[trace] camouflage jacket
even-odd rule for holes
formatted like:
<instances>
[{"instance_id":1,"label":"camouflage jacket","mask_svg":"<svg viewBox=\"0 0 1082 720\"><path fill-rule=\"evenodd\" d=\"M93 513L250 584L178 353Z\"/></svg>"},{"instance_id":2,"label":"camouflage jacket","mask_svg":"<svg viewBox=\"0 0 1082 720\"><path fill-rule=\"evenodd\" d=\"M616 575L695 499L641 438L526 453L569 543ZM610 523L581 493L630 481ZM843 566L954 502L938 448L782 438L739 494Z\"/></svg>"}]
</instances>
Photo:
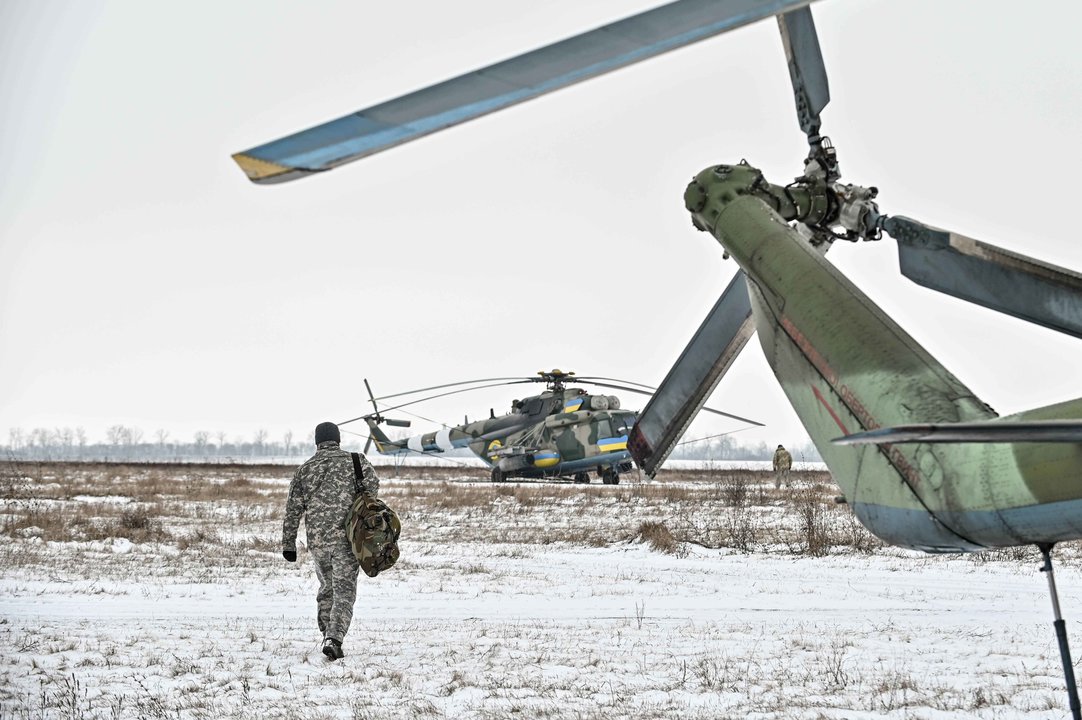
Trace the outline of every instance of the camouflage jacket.
<instances>
[{"instance_id":1,"label":"camouflage jacket","mask_svg":"<svg viewBox=\"0 0 1082 720\"><path fill-rule=\"evenodd\" d=\"M790 453L782 447L776 450L773 459L773 469L776 471L783 470L787 471L791 469L792 463L792 458Z\"/></svg>"},{"instance_id":2,"label":"camouflage jacket","mask_svg":"<svg viewBox=\"0 0 1082 720\"><path fill-rule=\"evenodd\" d=\"M328 441L319 444L315 455L298 467L291 482L283 525L282 547L286 551L295 551L297 534L302 515L305 520L308 547L328 546L337 537L345 537L344 523L353 501L359 493L367 493L377 497L379 488L379 479L372 466L362 453L361 464L363 480L357 482L350 453L341 449L338 442Z\"/></svg>"}]
</instances>

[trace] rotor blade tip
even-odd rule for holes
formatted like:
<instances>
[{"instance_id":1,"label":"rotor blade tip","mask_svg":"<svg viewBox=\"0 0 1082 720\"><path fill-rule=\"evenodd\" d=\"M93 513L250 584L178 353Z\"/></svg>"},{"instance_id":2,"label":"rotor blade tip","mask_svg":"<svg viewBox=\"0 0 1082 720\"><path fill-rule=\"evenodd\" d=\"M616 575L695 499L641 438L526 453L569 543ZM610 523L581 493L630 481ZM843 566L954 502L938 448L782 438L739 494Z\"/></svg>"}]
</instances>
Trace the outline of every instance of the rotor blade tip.
<instances>
[{"instance_id":1,"label":"rotor blade tip","mask_svg":"<svg viewBox=\"0 0 1082 720\"><path fill-rule=\"evenodd\" d=\"M245 173L251 181L258 184L270 181L274 178L292 172L294 169L280 164L260 159L244 153L236 153L231 156L237 164Z\"/></svg>"}]
</instances>

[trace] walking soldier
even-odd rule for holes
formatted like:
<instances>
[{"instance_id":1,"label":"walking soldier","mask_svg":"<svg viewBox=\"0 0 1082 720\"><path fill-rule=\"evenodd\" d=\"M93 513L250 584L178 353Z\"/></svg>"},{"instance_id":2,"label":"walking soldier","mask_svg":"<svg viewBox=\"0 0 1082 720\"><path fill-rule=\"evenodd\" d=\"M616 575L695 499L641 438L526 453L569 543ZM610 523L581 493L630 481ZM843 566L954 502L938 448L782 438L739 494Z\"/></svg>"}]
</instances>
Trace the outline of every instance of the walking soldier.
<instances>
[{"instance_id":1,"label":"walking soldier","mask_svg":"<svg viewBox=\"0 0 1082 720\"><path fill-rule=\"evenodd\" d=\"M317 624L323 636L322 652L332 661L343 657L342 642L352 619L359 565L351 546L345 527L346 517L355 498L362 493L377 496L380 482L370 463L361 455L361 472L358 478L350 453L340 449L340 431L334 423L325 422L318 425L315 431L316 453L296 470L290 486L283 525L283 556L289 563L297 560L296 539L301 518L305 520L307 544L313 559L319 586L317 594Z\"/></svg>"},{"instance_id":2,"label":"walking soldier","mask_svg":"<svg viewBox=\"0 0 1082 720\"><path fill-rule=\"evenodd\" d=\"M792 458L790 453L780 444L779 444L774 454L773 459L774 480L775 488L779 488L783 482L787 487L789 483L789 476L792 464Z\"/></svg>"}]
</instances>

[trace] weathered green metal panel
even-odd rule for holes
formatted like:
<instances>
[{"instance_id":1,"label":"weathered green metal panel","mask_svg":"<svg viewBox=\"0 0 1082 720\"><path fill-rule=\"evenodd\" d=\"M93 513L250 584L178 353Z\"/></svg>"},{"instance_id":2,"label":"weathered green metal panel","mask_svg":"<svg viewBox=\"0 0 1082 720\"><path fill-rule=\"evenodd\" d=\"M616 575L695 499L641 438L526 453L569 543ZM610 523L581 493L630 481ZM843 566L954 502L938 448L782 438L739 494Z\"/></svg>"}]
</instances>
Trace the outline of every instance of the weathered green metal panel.
<instances>
[{"instance_id":1,"label":"weathered green metal panel","mask_svg":"<svg viewBox=\"0 0 1082 720\"><path fill-rule=\"evenodd\" d=\"M755 168L719 166L700 173L686 196L693 198L695 224L713 233L746 273L760 341L779 382L855 511L870 529L892 543L931 550L960 550L1068 537L1082 521L1051 522L1040 502L1062 502L1064 513L1082 510L1082 483L1075 481L1082 466L1082 447L1061 443L933 445L929 444L840 447L829 441L840 435L892 425L992 421L997 415L873 303L750 189L761 180ZM1038 419L1082 417L1082 401L1072 401L1011 418Z\"/></svg>"}]
</instances>

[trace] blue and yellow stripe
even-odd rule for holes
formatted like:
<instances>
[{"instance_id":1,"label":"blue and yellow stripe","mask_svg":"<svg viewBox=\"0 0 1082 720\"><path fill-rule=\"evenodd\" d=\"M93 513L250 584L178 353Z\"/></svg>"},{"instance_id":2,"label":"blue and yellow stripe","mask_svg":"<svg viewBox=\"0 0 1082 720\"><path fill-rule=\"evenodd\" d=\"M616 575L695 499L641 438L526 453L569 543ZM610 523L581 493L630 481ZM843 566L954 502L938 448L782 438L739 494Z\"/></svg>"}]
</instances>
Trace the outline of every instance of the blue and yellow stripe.
<instances>
[{"instance_id":1,"label":"blue and yellow stripe","mask_svg":"<svg viewBox=\"0 0 1082 720\"><path fill-rule=\"evenodd\" d=\"M619 450L623 450L627 448L628 437L626 434L618 437L599 439L597 443L598 448L603 452L611 452Z\"/></svg>"}]
</instances>

